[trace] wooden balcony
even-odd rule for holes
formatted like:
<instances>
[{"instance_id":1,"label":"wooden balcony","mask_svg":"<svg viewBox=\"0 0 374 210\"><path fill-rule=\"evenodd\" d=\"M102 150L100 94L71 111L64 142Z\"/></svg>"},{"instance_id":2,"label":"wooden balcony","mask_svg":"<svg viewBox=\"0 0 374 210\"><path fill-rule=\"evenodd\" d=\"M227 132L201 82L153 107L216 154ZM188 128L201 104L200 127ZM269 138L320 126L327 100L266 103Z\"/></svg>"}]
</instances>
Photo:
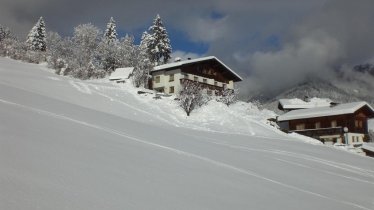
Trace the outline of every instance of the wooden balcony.
<instances>
[{"instance_id":1,"label":"wooden balcony","mask_svg":"<svg viewBox=\"0 0 374 210\"><path fill-rule=\"evenodd\" d=\"M222 92L224 89L224 87L217 86L206 83L205 83L199 81L195 81L187 78L184 78L180 79L181 84L186 81L197 82L200 84L203 89L216 90L219 92Z\"/></svg>"},{"instance_id":2,"label":"wooden balcony","mask_svg":"<svg viewBox=\"0 0 374 210\"><path fill-rule=\"evenodd\" d=\"M344 134L343 127L335 127L331 128L324 128L314 129L296 130L291 131L296 133L314 138L318 138L317 139L321 136L338 135L342 135Z\"/></svg>"}]
</instances>

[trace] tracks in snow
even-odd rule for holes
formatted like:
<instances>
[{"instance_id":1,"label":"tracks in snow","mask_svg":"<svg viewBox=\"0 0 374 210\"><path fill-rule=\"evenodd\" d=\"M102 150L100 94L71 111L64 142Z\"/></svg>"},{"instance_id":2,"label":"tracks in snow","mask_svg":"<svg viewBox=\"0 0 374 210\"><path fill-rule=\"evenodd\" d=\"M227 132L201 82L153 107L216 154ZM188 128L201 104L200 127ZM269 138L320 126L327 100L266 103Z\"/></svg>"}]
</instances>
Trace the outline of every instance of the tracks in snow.
<instances>
[{"instance_id":1,"label":"tracks in snow","mask_svg":"<svg viewBox=\"0 0 374 210\"><path fill-rule=\"evenodd\" d=\"M354 203L343 200L341 200L319 193L303 189L296 186L281 182L261 175L252 171L241 168L222 162L218 161L199 155L163 145L143 140L120 131L109 128L86 122L59 114L28 106L20 104L5 100L0 98L0 102L4 104L16 107L22 109L38 113L45 116L52 117L56 119L64 120L95 129L108 133L112 135L116 135L127 139L136 142L161 149L166 151L198 160L221 168L252 177L292 190L331 201L340 204L349 206L357 209L361 209L370 210L370 209L364 206ZM295 154L284 151L269 150L268 152L278 153L282 154L286 154L291 156ZM320 161L318 158L308 158L311 160ZM250 149L239 147L242 149ZM303 157L307 159L307 156Z\"/></svg>"}]
</instances>

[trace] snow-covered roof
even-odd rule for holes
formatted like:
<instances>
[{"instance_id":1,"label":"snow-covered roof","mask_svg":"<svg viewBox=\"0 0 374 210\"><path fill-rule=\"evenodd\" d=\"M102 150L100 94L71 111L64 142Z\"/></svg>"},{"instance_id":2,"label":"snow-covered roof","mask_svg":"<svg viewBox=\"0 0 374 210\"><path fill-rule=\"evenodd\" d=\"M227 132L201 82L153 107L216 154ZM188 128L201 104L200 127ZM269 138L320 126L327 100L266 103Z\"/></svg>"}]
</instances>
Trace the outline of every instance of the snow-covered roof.
<instances>
[{"instance_id":1,"label":"snow-covered roof","mask_svg":"<svg viewBox=\"0 0 374 210\"><path fill-rule=\"evenodd\" d=\"M278 121L285 121L298 119L302 119L319 117L330 116L346 114L351 114L355 112L359 109L365 106L367 106L374 114L374 110L368 103L361 101L363 102L357 102L341 104L331 107L322 107L306 109L294 110L284 114L278 117Z\"/></svg>"},{"instance_id":2,"label":"snow-covered roof","mask_svg":"<svg viewBox=\"0 0 374 210\"><path fill-rule=\"evenodd\" d=\"M363 149L373 152L374 152L374 143L363 143L362 148Z\"/></svg>"},{"instance_id":3,"label":"snow-covered roof","mask_svg":"<svg viewBox=\"0 0 374 210\"><path fill-rule=\"evenodd\" d=\"M124 68L118 68L110 75L109 80L113 80L128 79L134 68L135 67L128 67Z\"/></svg>"},{"instance_id":4,"label":"snow-covered roof","mask_svg":"<svg viewBox=\"0 0 374 210\"><path fill-rule=\"evenodd\" d=\"M328 107L330 106L332 102L330 99L324 98L320 98L312 97L309 102L296 98L290 99L280 99L279 102L283 109L306 109L320 107Z\"/></svg>"},{"instance_id":5,"label":"snow-covered roof","mask_svg":"<svg viewBox=\"0 0 374 210\"><path fill-rule=\"evenodd\" d=\"M228 70L236 79L235 81L242 81L243 79L236 73L221 61L217 58L214 56L209 56L205 57L193 59L180 61L179 61L171 63L160 65L153 68L152 72L169 69L174 69L182 66L188 64L195 63L203 61L211 60L215 60L218 62Z\"/></svg>"}]
</instances>

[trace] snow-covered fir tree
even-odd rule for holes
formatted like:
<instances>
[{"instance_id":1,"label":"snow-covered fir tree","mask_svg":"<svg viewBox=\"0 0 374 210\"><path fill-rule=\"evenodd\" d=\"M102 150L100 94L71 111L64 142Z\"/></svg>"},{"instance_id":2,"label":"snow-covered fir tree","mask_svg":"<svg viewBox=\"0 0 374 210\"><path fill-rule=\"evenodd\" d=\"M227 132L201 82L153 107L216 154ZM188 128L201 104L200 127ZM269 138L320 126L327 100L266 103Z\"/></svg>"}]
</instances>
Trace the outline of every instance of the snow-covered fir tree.
<instances>
[{"instance_id":1,"label":"snow-covered fir tree","mask_svg":"<svg viewBox=\"0 0 374 210\"><path fill-rule=\"evenodd\" d=\"M115 20L111 17L107 25L107 27L104 34L104 40L108 43L114 42L117 41L117 37L116 26Z\"/></svg>"},{"instance_id":2,"label":"snow-covered fir tree","mask_svg":"<svg viewBox=\"0 0 374 210\"><path fill-rule=\"evenodd\" d=\"M145 32L144 34L143 32L142 40L135 53L134 64L133 79L133 83L135 87L142 87L140 86L147 88L148 84L149 74L153 67L153 65L149 58L147 43L147 39L149 38L149 34Z\"/></svg>"},{"instance_id":3,"label":"snow-covered fir tree","mask_svg":"<svg viewBox=\"0 0 374 210\"><path fill-rule=\"evenodd\" d=\"M10 38L14 38L9 28L7 27L3 27L5 26L0 25L0 42L6 39Z\"/></svg>"},{"instance_id":4,"label":"snow-covered fir tree","mask_svg":"<svg viewBox=\"0 0 374 210\"><path fill-rule=\"evenodd\" d=\"M38 21L33 27L29 33L27 37L26 43L28 47L28 49L35 51L46 51L46 32L45 23L42 17L40 17Z\"/></svg>"},{"instance_id":5,"label":"snow-covered fir tree","mask_svg":"<svg viewBox=\"0 0 374 210\"><path fill-rule=\"evenodd\" d=\"M118 45L118 41L110 42L104 39L98 46L96 54L96 57L100 64L100 68L104 69L108 74L112 72L117 68L119 63L117 54L119 53Z\"/></svg>"},{"instance_id":6,"label":"snow-covered fir tree","mask_svg":"<svg viewBox=\"0 0 374 210\"><path fill-rule=\"evenodd\" d=\"M117 55L119 52L119 45L117 37L116 26L114 19L111 16L110 20L107 25L103 38L98 47L97 57L99 61L100 65L100 67L104 69L108 74L114 71L116 69L115 68L119 67L119 59Z\"/></svg>"},{"instance_id":7,"label":"snow-covered fir tree","mask_svg":"<svg viewBox=\"0 0 374 210\"><path fill-rule=\"evenodd\" d=\"M159 65L162 59L162 63L167 63L170 58L171 58L172 49L168 35L168 34L165 27L162 22L161 18L158 14L154 20L153 24L149 29L149 36L143 37L147 39L147 49L150 59L155 65Z\"/></svg>"},{"instance_id":8,"label":"snow-covered fir tree","mask_svg":"<svg viewBox=\"0 0 374 210\"><path fill-rule=\"evenodd\" d=\"M118 62L118 66L125 67L134 67L136 62L135 61L136 59L137 47L134 43L134 37L132 36L127 35L119 41L118 51L116 55L117 57Z\"/></svg>"}]
</instances>

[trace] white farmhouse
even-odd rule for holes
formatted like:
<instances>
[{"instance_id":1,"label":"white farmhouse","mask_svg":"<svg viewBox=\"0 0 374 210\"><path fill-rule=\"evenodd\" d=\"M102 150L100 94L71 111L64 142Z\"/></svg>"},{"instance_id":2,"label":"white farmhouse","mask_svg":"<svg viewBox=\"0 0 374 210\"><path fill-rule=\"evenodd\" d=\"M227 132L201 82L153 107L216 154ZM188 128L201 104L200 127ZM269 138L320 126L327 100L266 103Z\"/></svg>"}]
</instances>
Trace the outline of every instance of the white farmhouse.
<instances>
[{"instance_id":1,"label":"white farmhouse","mask_svg":"<svg viewBox=\"0 0 374 210\"><path fill-rule=\"evenodd\" d=\"M150 73L152 77L150 88L160 92L171 94L177 93L180 91L182 82L186 80L194 81L198 82L207 90L209 95L215 91L221 91L225 89L234 89L234 82L242 81L242 78L221 61L213 56L209 56L201 58L192 59L156 66Z\"/></svg>"}]
</instances>

